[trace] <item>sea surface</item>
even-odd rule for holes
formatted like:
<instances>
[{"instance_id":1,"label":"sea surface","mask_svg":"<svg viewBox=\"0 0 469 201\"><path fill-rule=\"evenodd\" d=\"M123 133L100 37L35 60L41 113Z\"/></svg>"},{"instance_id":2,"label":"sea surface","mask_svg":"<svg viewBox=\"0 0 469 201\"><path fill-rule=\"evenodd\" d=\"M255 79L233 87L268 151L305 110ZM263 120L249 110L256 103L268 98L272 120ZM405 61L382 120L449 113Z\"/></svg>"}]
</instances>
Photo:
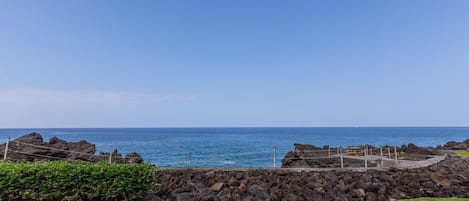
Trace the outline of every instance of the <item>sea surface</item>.
<instances>
[{"instance_id":1,"label":"sea surface","mask_svg":"<svg viewBox=\"0 0 469 201\"><path fill-rule=\"evenodd\" d=\"M443 144L449 141L462 141L469 138L469 127L338 127L330 128L322 127L300 128L288 128L283 128L92 128L20 129L0 129L0 140L4 141L9 137L14 139L28 133L35 132L41 133L46 141L50 138L56 136L67 141L75 141L86 140L97 145L97 151L109 152L115 149L124 154L134 151L139 153L146 161L162 167L186 167L190 164L195 167L273 167L273 150L276 149L276 163L277 167L281 165L281 160L289 150L293 150L295 143L312 144L318 146L329 145L334 147L367 144L378 145L399 145L412 143L422 146L435 146ZM191 156L191 162L189 162L189 152Z\"/></svg>"}]
</instances>

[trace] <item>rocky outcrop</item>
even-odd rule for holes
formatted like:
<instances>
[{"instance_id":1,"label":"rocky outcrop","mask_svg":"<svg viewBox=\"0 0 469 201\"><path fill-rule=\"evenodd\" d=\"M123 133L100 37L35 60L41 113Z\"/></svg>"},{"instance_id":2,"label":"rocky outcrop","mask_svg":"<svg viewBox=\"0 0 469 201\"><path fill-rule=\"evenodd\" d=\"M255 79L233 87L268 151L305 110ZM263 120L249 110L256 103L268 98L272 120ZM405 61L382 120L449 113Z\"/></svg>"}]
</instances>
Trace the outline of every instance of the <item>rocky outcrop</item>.
<instances>
[{"instance_id":1,"label":"rocky outcrop","mask_svg":"<svg viewBox=\"0 0 469 201\"><path fill-rule=\"evenodd\" d=\"M397 154L399 160L418 161L426 160L439 155L444 155L446 150L464 150L469 149L469 138L463 142L449 142L443 146L433 147L420 147L411 143L400 147L396 147L396 152L394 154L394 147L386 146L382 146L383 156L384 157L391 160L384 160L381 164L380 147L375 147L371 145L363 145L344 149L338 148L330 148L329 146L317 147L313 145L301 144L294 144L295 150L287 153L282 161L282 167L287 168L336 168L341 167L341 161L339 153L339 149L343 151L343 164L345 168L352 167L364 167L364 154L365 146L368 150L367 167L388 167L393 165L392 159L396 153Z\"/></svg>"},{"instance_id":2,"label":"rocky outcrop","mask_svg":"<svg viewBox=\"0 0 469 201\"><path fill-rule=\"evenodd\" d=\"M398 151L401 151L407 154L411 154L426 155L439 155L440 153L440 152L437 148L431 147L419 147L416 145L412 143L411 143L407 145L402 145Z\"/></svg>"},{"instance_id":3,"label":"rocky outcrop","mask_svg":"<svg viewBox=\"0 0 469 201\"><path fill-rule=\"evenodd\" d=\"M442 149L453 150L465 150L469 149L469 139L464 140L466 141L461 142L451 141L447 143L441 147Z\"/></svg>"},{"instance_id":4,"label":"rocky outcrop","mask_svg":"<svg viewBox=\"0 0 469 201\"><path fill-rule=\"evenodd\" d=\"M469 159L464 159L454 156L449 156L438 164L423 168L401 170L394 168L386 171L370 170L365 172L349 171L337 171L339 170L321 172L311 171L296 171L289 169L233 169L229 170L223 169L161 169L156 172L157 176L156 180L158 183L154 188L152 192L148 193L144 200L160 201L165 200L240 200L244 201L265 200L279 201L283 200L294 201L313 200L338 201L342 200L355 201L386 201L392 199L423 197L469 197Z\"/></svg>"},{"instance_id":5,"label":"rocky outcrop","mask_svg":"<svg viewBox=\"0 0 469 201\"><path fill-rule=\"evenodd\" d=\"M9 143L7 159L13 161L26 161L49 160L65 160L93 162L104 161L109 160L109 153L101 153L96 156L96 145L83 140L78 142L68 142L56 137L51 138L48 142L44 142L43 137L38 133L30 133L14 140ZM143 161L140 155L134 152L128 154L125 159L116 149L112 154L112 161L119 163L142 163ZM3 156L6 145L1 143L0 148L0 157L4 158Z\"/></svg>"},{"instance_id":6,"label":"rocky outcrop","mask_svg":"<svg viewBox=\"0 0 469 201\"><path fill-rule=\"evenodd\" d=\"M301 144L294 144L295 150L288 152L282 160L282 167L287 168L341 168L341 160L338 154L339 152L339 148L330 148L329 146L317 147L313 145ZM344 168L359 167L364 167L364 159L357 157L342 157ZM368 167L377 167L378 163L374 160L368 159ZM362 154L364 146L360 147L354 147L359 151L358 154ZM370 145L366 145L370 150L375 149L375 150L379 148L377 148Z\"/></svg>"},{"instance_id":7,"label":"rocky outcrop","mask_svg":"<svg viewBox=\"0 0 469 201\"><path fill-rule=\"evenodd\" d=\"M143 159L138 153L134 152L131 152L127 154L124 159L126 163L142 163L144 162Z\"/></svg>"}]
</instances>

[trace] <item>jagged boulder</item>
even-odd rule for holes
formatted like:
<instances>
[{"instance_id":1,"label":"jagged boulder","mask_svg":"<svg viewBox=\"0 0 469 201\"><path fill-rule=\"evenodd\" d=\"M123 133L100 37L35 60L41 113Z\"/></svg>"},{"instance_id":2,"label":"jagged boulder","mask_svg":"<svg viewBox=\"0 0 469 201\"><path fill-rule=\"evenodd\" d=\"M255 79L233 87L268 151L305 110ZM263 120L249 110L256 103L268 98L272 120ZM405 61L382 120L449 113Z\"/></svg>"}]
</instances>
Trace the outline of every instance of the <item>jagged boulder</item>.
<instances>
[{"instance_id":1,"label":"jagged boulder","mask_svg":"<svg viewBox=\"0 0 469 201\"><path fill-rule=\"evenodd\" d=\"M59 149L68 150L68 145L66 141L61 139L57 137L53 137L49 139L49 145L54 148Z\"/></svg>"},{"instance_id":2,"label":"jagged boulder","mask_svg":"<svg viewBox=\"0 0 469 201\"><path fill-rule=\"evenodd\" d=\"M307 144L294 144L295 150L287 153L282 161L282 167L308 168L307 167L321 168L337 166L337 160L332 158L328 158L331 150L329 146L325 146L321 148L313 145ZM314 161L310 159L315 158Z\"/></svg>"},{"instance_id":3,"label":"jagged boulder","mask_svg":"<svg viewBox=\"0 0 469 201\"><path fill-rule=\"evenodd\" d=\"M144 161L142 157L137 153L135 152L130 152L132 153L128 153L125 157L125 162L128 163L143 163Z\"/></svg>"},{"instance_id":4,"label":"jagged boulder","mask_svg":"<svg viewBox=\"0 0 469 201\"><path fill-rule=\"evenodd\" d=\"M399 150L405 152L405 154L411 154L428 155L437 155L439 154L439 150L435 149L437 148L429 147L419 147L416 145L412 143L411 143L407 145L403 145Z\"/></svg>"},{"instance_id":5,"label":"jagged boulder","mask_svg":"<svg viewBox=\"0 0 469 201\"><path fill-rule=\"evenodd\" d=\"M294 144L295 150L296 152L311 151L318 150L322 150L322 149L313 145L307 144Z\"/></svg>"},{"instance_id":6,"label":"jagged boulder","mask_svg":"<svg viewBox=\"0 0 469 201\"><path fill-rule=\"evenodd\" d=\"M444 145L443 146L444 149L451 150L465 150L469 149L469 139L466 139L466 140L462 142L450 141Z\"/></svg>"},{"instance_id":7,"label":"jagged boulder","mask_svg":"<svg viewBox=\"0 0 469 201\"><path fill-rule=\"evenodd\" d=\"M11 141L9 144L7 159L14 161L25 161L48 160L66 160L94 162L103 161L107 161L109 157L109 153L101 153L100 155L96 155L96 145L84 140L77 142L68 142L56 137L49 139L49 142L44 142L42 135L34 132ZM126 160L121 156L123 155L115 150L112 154L113 162L122 163L128 162L131 163L141 161L137 158L132 157L134 156L139 156L142 162L144 160L135 152L131 153L132 160ZM5 144L0 144L0 157L2 157L6 146Z\"/></svg>"},{"instance_id":8,"label":"jagged boulder","mask_svg":"<svg viewBox=\"0 0 469 201\"><path fill-rule=\"evenodd\" d=\"M14 140L12 141L15 141L30 144L39 145L43 145L44 143L42 135L38 133L34 132L29 134L28 134Z\"/></svg>"}]
</instances>

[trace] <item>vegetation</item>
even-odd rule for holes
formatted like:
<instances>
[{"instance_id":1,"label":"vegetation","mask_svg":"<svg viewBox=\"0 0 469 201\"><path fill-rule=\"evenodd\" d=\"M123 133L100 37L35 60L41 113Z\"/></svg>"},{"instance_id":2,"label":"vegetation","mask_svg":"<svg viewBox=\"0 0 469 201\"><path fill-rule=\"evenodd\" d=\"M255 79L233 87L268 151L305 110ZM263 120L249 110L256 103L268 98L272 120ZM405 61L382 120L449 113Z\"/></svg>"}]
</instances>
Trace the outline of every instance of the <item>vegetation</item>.
<instances>
[{"instance_id":1,"label":"vegetation","mask_svg":"<svg viewBox=\"0 0 469 201\"><path fill-rule=\"evenodd\" d=\"M469 201L469 198L415 198L413 199L401 199L401 201Z\"/></svg>"},{"instance_id":2,"label":"vegetation","mask_svg":"<svg viewBox=\"0 0 469 201\"><path fill-rule=\"evenodd\" d=\"M457 156L464 157L469 157L469 151L465 151L457 153Z\"/></svg>"},{"instance_id":3,"label":"vegetation","mask_svg":"<svg viewBox=\"0 0 469 201\"><path fill-rule=\"evenodd\" d=\"M74 163L59 161L52 161L50 162L8 162L0 163L0 200L134 200L139 198L146 192L153 187L155 180L154 167L148 164L111 164L102 162L93 164L91 163Z\"/></svg>"},{"instance_id":4,"label":"vegetation","mask_svg":"<svg viewBox=\"0 0 469 201\"><path fill-rule=\"evenodd\" d=\"M398 151L398 157L402 157L405 156L405 152L404 151L400 151L399 153Z\"/></svg>"}]
</instances>

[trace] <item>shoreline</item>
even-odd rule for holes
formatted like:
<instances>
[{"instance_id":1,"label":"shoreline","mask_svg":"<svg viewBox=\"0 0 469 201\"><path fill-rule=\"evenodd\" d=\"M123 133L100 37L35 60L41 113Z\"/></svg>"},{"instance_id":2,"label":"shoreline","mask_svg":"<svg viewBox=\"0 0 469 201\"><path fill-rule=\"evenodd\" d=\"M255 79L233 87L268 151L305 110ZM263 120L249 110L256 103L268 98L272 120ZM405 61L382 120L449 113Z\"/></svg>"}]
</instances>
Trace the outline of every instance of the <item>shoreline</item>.
<instances>
[{"instance_id":1,"label":"shoreline","mask_svg":"<svg viewBox=\"0 0 469 201\"><path fill-rule=\"evenodd\" d=\"M399 159L395 165L388 167L372 167L318 168L298 168L284 167L280 168L216 167L171 167L155 168L156 182L152 190L146 193L144 200L153 201L165 201L170 200L183 201L190 200L213 201L232 200L253 201L257 200L288 201L316 200L339 201L388 201L392 199L423 197L469 197L469 158L463 158L455 155L456 150L469 150L469 138L463 142L448 142L444 145L437 147L418 147L411 144L401 146L399 150L395 147L394 151L407 151L409 155L416 154L423 156L427 155L424 160L418 161ZM112 163L133 163L135 158L128 156L123 159L119 152L95 155L95 146L87 141L73 142L67 142L57 138L51 138L48 142L44 142L40 134L33 133L12 141L11 152L16 154L10 155L20 161L50 160L51 154L57 154L53 157L64 156L60 159L87 160L94 162L119 157ZM295 158L289 160L308 162L302 155L306 153L323 155L328 153L329 147L318 148L311 145L297 144L291 154L300 154ZM32 152L28 157L21 154L21 149ZM434 154L442 151L446 153L443 155ZM0 149L6 149L6 145L0 145ZM367 147L363 150L373 149L377 147ZM37 154L46 154L44 159ZM402 166L403 161L411 165ZM421 161L422 166L414 166ZM23 147L18 145L29 145L29 147ZM358 156L347 156L353 158ZM62 147L67 149L58 149Z\"/></svg>"},{"instance_id":2,"label":"shoreline","mask_svg":"<svg viewBox=\"0 0 469 201\"><path fill-rule=\"evenodd\" d=\"M259 168L255 169L247 168L160 168L156 171L158 183L153 190L146 195L145 200L157 201L170 200L241 200L245 201L264 200L286 200L290 201L311 200L358 201L362 200L373 201L388 201L392 199L397 199L423 197L469 197L469 158L462 158L449 154L447 158L438 163L423 168L378 170L370 169L362 171L335 170L327 171L310 171L306 169L270 168Z\"/></svg>"}]
</instances>

